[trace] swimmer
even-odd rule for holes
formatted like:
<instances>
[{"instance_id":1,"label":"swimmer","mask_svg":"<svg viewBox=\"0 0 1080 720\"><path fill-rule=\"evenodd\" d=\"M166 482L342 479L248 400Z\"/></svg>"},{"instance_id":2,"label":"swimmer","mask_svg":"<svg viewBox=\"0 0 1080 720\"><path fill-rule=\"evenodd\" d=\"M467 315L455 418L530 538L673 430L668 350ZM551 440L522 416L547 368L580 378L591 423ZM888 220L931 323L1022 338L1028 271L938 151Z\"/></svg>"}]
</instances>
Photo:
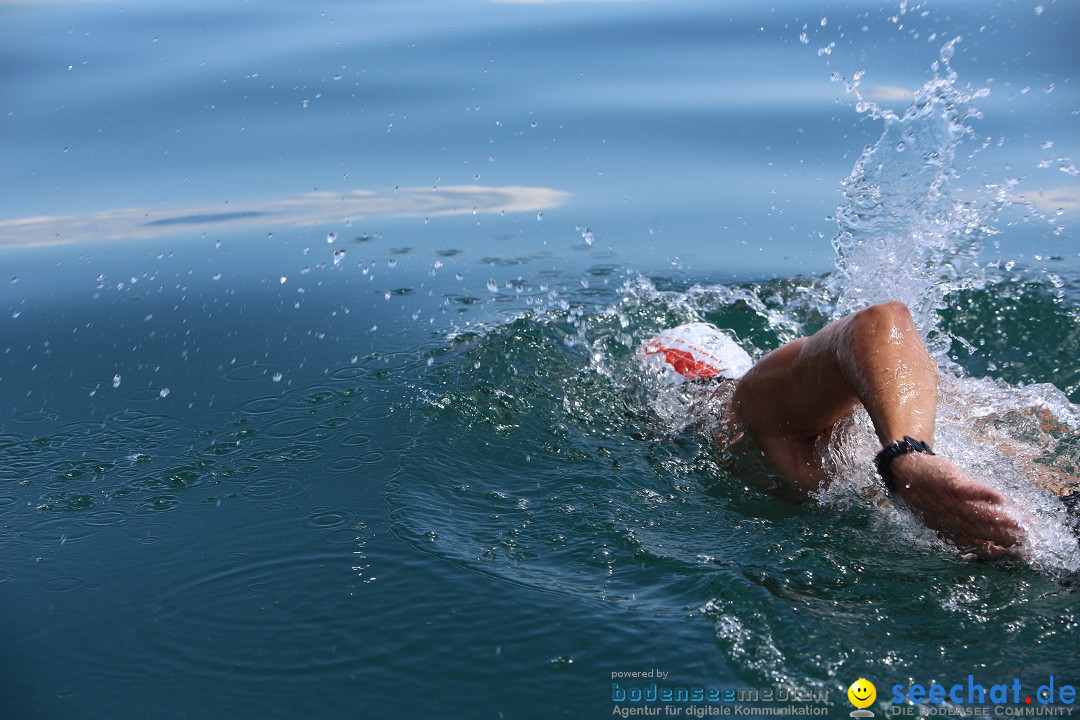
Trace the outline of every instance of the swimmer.
<instances>
[{"instance_id":1,"label":"swimmer","mask_svg":"<svg viewBox=\"0 0 1080 720\"><path fill-rule=\"evenodd\" d=\"M1028 514L993 488L932 451L938 395L937 368L919 336L907 306L899 302L885 302L864 309L832 323L809 337L797 339L765 355L750 367L745 351L722 347L703 357L677 329L658 336L643 348L645 358L665 362L689 380L713 375L722 378L708 407L717 409L716 449L723 465L747 470L747 456L755 456L784 481L777 490L803 497L828 485L830 478L825 469L829 444L852 418L857 405L866 409L882 446L874 464L890 493L914 511L926 526L964 550L988 559L1018 554L1025 533L1015 519ZM1063 482L1047 489L1063 495L1068 487Z\"/></svg>"}]
</instances>

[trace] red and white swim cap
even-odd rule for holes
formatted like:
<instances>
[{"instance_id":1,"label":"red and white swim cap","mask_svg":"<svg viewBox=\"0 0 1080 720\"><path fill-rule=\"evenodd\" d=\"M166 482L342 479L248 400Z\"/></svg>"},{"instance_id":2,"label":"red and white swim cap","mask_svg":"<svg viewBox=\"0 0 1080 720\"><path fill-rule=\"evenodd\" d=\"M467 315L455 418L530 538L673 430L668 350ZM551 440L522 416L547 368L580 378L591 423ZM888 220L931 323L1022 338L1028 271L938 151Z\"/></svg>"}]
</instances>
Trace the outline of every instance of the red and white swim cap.
<instances>
[{"instance_id":1,"label":"red and white swim cap","mask_svg":"<svg viewBox=\"0 0 1080 720\"><path fill-rule=\"evenodd\" d=\"M638 353L638 357L648 366L659 366L665 373L676 375L673 379L695 380L715 377L726 378L739 378L752 367L753 362L749 354L727 335L709 323L697 322L682 325L662 332L647 342Z\"/></svg>"}]
</instances>

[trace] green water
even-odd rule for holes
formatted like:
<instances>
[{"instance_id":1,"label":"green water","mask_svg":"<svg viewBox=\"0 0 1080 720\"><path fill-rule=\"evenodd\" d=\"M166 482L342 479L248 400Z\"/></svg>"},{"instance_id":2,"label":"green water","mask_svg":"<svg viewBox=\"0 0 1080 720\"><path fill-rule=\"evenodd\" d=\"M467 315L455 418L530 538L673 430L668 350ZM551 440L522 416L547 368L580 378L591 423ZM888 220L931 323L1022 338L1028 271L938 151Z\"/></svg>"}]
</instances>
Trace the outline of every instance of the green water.
<instances>
[{"instance_id":1,"label":"green water","mask_svg":"<svg viewBox=\"0 0 1080 720\"><path fill-rule=\"evenodd\" d=\"M218 716L332 711L335 716L465 717L477 711L590 717L611 712L611 672L662 668L675 684L826 692L832 713L847 707L842 691L858 675L879 683L1015 676L1033 687L1051 674L1066 682L1079 642L1069 556L1040 548L1043 565L970 563L893 512L861 501L857 473L821 504L792 505L722 474L702 436L673 428L656 415L633 358L638 344L662 327L701 317L733 330L753 355L824 323L832 302L827 281L810 278L715 285L680 275L646 277L611 262L568 274L534 260L491 271L499 292L461 287L451 257L443 275L396 276L394 287L327 264L296 308L287 284L255 281L222 298L210 279L184 284L186 257L162 258L156 283L86 288L89 305L36 313L36 326L8 319L5 382L16 378L22 387L3 429L2 572L7 626L5 702L21 717L171 716L210 706ZM1023 427L1041 383L1054 383L1076 400L1076 293L1029 274L1021 282L1002 275L950 297L938 331L954 337L958 383L983 393L980 376L1004 377L1013 387L996 401ZM1040 451L1076 463L1077 427L1063 410L1061 429ZM1040 357L1029 357L1001 338L1015 329ZM948 448L956 431L946 423L941 441Z\"/></svg>"}]
</instances>

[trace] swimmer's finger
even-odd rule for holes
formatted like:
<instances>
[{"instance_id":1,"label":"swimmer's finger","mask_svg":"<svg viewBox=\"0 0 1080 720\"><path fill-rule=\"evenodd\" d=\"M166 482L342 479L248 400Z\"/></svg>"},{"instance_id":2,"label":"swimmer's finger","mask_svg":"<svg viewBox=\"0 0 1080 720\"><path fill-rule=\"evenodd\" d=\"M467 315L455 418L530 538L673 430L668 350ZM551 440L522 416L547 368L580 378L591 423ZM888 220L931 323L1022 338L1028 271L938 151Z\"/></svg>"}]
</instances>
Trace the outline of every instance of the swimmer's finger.
<instances>
[{"instance_id":1,"label":"swimmer's finger","mask_svg":"<svg viewBox=\"0 0 1080 720\"><path fill-rule=\"evenodd\" d=\"M973 558L977 558L993 560L1016 555L1016 551L1009 547L1002 546L987 540L975 540L964 544L958 544L960 550L963 556L970 556Z\"/></svg>"},{"instance_id":2,"label":"swimmer's finger","mask_svg":"<svg viewBox=\"0 0 1080 720\"><path fill-rule=\"evenodd\" d=\"M962 540L978 538L1002 547L1010 547L1020 543L1024 533L1019 526L998 507L981 503L965 503L942 510L941 519L944 529L952 531L955 541L959 545L965 544Z\"/></svg>"}]
</instances>

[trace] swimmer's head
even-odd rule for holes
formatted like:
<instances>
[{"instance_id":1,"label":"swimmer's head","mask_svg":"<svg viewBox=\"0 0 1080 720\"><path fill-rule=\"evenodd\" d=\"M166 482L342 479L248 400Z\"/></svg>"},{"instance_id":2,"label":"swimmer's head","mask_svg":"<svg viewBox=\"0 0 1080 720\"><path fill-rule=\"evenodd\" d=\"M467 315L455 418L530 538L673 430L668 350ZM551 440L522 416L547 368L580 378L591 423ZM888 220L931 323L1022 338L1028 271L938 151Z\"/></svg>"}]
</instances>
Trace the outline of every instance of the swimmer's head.
<instances>
[{"instance_id":1,"label":"swimmer's head","mask_svg":"<svg viewBox=\"0 0 1080 720\"><path fill-rule=\"evenodd\" d=\"M737 379L748 371L753 363L748 353L726 334L710 324L701 322L685 324L662 332L647 342L638 355L646 365L656 365L679 381L714 378L723 379Z\"/></svg>"}]
</instances>

